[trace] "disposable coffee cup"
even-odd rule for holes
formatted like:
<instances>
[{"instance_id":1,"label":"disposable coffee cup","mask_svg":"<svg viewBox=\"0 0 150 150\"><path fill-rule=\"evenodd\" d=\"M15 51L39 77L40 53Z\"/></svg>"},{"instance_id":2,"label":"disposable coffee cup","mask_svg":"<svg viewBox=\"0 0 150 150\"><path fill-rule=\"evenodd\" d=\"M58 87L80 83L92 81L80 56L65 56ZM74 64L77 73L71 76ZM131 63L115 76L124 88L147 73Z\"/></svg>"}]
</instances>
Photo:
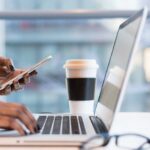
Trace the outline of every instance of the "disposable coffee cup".
<instances>
[{"instance_id":1,"label":"disposable coffee cup","mask_svg":"<svg viewBox=\"0 0 150 150\"><path fill-rule=\"evenodd\" d=\"M71 115L72 114L93 114L95 92L96 78L98 66L95 59L75 59L73 60L67 60L64 66L64 67L66 71L66 85L68 93L69 105Z\"/></svg>"}]
</instances>

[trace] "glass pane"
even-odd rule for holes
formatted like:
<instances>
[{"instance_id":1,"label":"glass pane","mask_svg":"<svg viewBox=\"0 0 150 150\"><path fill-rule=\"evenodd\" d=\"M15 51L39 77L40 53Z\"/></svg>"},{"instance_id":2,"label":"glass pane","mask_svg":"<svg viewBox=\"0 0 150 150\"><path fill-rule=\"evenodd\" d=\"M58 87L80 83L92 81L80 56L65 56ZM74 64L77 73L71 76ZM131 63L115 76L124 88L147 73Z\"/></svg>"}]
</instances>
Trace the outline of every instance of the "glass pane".
<instances>
[{"instance_id":1,"label":"glass pane","mask_svg":"<svg viewBox=\"0 0 150 150\"><path fill-rule=\"evenodd\" d=\"M118 20L111 21L105 20L101 21L97 20L51 20L53 21L45 20L18 20L10 20L6 22L6 56L12 58L17 68L24 68L29 66L37 62L42 58L48 55L52 55L53 59L46 65L39 69L39 73L37 77L33 79L29 85L22 91L17 92L12 94L8 96L8 100L15 101L23 103L31 108L32 111L37 112L64 112L68 111L67 92L65 88L65 70L63 69L63 65L67 59L78 58L87 58L96 59L100 67L98 78L98 82L97 95L98 95L100 91L100 87L110 54L115 36L115 31L117 26L111 26L113 23L118 25Z\"/></svg>"},{"instance_id":2,"label":"glass pane","mask_svg":"<svg viewBox=\"0 0 150 150\"><path fill-rule=\"evenodd\" d=\"M20 0L5 0L5 4L7 9L12 10L29 10L33 9L52 10L64 10L81 9L90 9L99 10L100 8L111 9L138 9L144 6L149 4L148 0L126 0L126 2L125 3L119 0L113 0L115 1L107 0L100 0L102 1L96 0L74 0L70 1L66 0L32 0L28 1Z\"/></svg>"},{"instance_id":3,"label":"glass pane","mask_svg":"<svg viewBox=\"0 0 150 150\"><path fill-rule=\"evenodd\" d=\"M16 20L9 20L5 21L0 21L0 31L1 35L0 40L1 48L0 54L12 58L16 67L25 68L35 63L44 57L50 54L55 58L39 70L39 73L24 90L13 93L7 96L8 101L20 102L26 104L33 112L68 112L67 92L65 88L65 72L62 67L66 59L77 58L92 58L96 59L100 66L97 83L96 100L98 97L101 85L112 47L119 24L123 21L123 19L114 19L109 19L93 20L89 19L79 20ZM134 66L132 70L132 74L128 85L127 90L121 110L124 111L150 111L150 83L149 60L149 38L149 26L150 20L148 20L144 30L138 53L136 54ZM64 0L32 0L28 1L20 0L6 0L1 3L0 9L4 5L3 10L30 10L34 9L39 10L56 10L89 9L95 10L108 9L122 10L127 9L138 9L145 5L150 6L150 2L146 0L128 0L124 3L118 0L113 1L105 0L100 1L98 0L76 0L72 1Z\"/></svg>"}]
</instances>

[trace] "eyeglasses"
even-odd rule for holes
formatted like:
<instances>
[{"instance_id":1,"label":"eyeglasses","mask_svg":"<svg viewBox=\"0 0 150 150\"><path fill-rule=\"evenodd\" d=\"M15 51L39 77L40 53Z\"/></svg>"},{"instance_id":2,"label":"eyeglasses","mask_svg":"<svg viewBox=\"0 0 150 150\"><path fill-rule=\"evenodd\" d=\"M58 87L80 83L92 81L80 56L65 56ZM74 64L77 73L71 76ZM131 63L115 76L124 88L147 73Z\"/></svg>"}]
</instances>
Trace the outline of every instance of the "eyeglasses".
<instances>
[{"instance_id":1,"label":"eyeglasses","mask_svg":"<svg viewBox=\"0 0 150 150\"><path fill-rule=\"evenodd\" d=\"M128 133L126 134L111 135L107 134L102 134L94 136L89 139L81 144L80 149L83 150L90 150L100 147L104 147L108 145L110 143L111 139L112 139L116 140L114 141L116 146L122 148L130 150L143 150L150 149L150 138L146 137L146 136L134 133Z\"/></svg>"}]
</instances>

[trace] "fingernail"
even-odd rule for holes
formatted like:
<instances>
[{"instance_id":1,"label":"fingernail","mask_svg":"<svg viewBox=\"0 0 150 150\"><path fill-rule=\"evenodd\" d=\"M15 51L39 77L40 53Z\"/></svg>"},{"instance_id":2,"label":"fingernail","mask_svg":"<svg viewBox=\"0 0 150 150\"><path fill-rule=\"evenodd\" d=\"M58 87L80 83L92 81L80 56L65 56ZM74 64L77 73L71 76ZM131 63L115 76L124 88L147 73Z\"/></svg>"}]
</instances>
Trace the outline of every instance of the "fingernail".
<instances>
[{"instance_id":1,"label":"fingernail","mask_svg":"<svg viewBox=\"0 0 150 150\"><path fill-rule=\"evenodd\" d=\"M32 132L33 134L36 133L36 128L34 127Z\"/></svg>"},{"instance_id":2,"label":"fingernail","mask_svg":"<svg viewBox=\"0 0 150 150\"><path fill-rule=\"evenodd\" d=\"M15 89L19 89L20 87L19 83L15 83Z\"/></svg>"},{"instance_id":3,"label":"fingernail","mask_svg":"<svg viewBox=\"0 0 150 150\"><path fill-rule=\"evenodd\" d=\"M37 128L35 127L34 126L34 131L37 132Z\"/></svg>"},{"instance_id":4,"label":"fingernail","mask_svg":"<svg viewBox=\"0 0 150 150\"><path fill-rule=\"evenodd\" d=\"M29 135L28 134L25 130L24 133L25 135Z\"/></svg>"},{"instance_id":5,"label":"fingernail","mask_svg":"<svg viewBox=\"0 0 150 150\"><path fill-rule=\"evenodd\" d=\"M34 134L35 132L33 127L33 131L32 129L29 134Z\"/></svg>"},{"instance_id":6,"label":"fingernail","mask_svg":"<svg viewBox=\"0 0 150 150\"><path fill-rule=\"evenodd\" d=\"M15 71L15 69L13 65L9 65L9 67L11 71Z\"/></svg>"},{"instance_id":7,"label":"fingernail","mask_svg":"<svg viewBox=\"0 0 150 150\"><path fill-rule=\"evenodd\" d=\"M11 89L10 86L8 86L5 91L5 94L7 94L11 93Z\"/></svg>"},{"instance_id":8,"label":"fingernail","mask_svg":"<svg viewBox=\"0 0 150 150\"><path fill-rule=\"evenodd\" d=\"M15 84L15 89L18 90L22 88L22 87L18 82L16 83Z\"/></svg>"},{"instance_id":9,"label":"fingernail","mask_svg":"<svg viewBox=\"0 0 150 150\"><path fill-rule=\"evenodd\" d=\"M8 74L11 72L8 68L5 70L7 75Z\"/></svg>"},{"instance_id":10,"label":"fingernail","mask_svg":"<svg viewBox=\"0 0 150 150\"><path fill-rule=\"evenodd\" d=\"M24 79L25 83L25 84L30 83L30 80L27 78Z\"/></svg>"},{"instance_id":11,"label":"fingernail","mask_svg":"<svg viewBox=\"0 0 150 150\"><path fill-rule=\"evenodd\" d=\"M34 129L36 133L40 131L39 130L36 126Z\"/></svg>"},{"instance_id":12,"label":"fingernail","mask_svg":"<svg viewBox=\"0 0 150 150\"><path fill-rule=\"evenodd\" d=\"M37 126L38 130L40 130L40 126L38 124Z\"/></svg>"}]
</instances>

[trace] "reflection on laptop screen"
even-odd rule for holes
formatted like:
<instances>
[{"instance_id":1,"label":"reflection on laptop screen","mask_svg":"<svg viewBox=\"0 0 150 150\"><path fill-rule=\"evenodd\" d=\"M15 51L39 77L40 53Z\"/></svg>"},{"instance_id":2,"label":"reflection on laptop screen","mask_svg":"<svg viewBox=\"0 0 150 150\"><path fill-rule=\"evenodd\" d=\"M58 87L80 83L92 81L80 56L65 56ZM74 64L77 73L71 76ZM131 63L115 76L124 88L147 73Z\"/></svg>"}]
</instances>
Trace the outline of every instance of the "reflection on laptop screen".
<instances>
[{"instance_id":1,"label":"reflection on laptop screen","mask_svg":"<svg viewBox=\"0 0 150 150\"><path fill-rule=\"evenodd\" d=\"M135 18L132 20L128 20L131 22L125 22L120 26L115 43L113 49L113 50L109 63L106 73L103 83L102 89L98 101L105 106L114 112L115 110L118 99L119 97L121 87L122 89L122 84L124 80L130 57L130 56L132 52L132 48L133 48L136 37L137 32L139 28L139 26L141 22L142 17L140 16Z\"/></svg>"}]
</instances>

